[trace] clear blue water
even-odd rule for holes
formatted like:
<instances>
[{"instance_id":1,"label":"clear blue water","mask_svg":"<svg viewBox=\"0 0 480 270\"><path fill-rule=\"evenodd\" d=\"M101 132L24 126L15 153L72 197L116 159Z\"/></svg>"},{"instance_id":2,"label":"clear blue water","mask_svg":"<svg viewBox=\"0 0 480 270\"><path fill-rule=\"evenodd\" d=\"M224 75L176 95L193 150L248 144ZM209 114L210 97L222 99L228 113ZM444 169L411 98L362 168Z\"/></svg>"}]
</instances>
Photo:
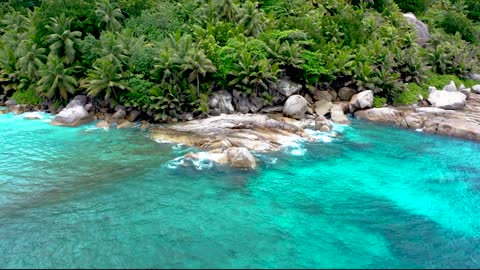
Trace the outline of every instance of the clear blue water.
<instances>
[{"instance_id":1,"label":"clear blue water","mask_svg":"<svg viewBox=\"0 0 480 270\"><path fill-rule=\"evenodd\" d=\"M331 142L305 143L278 153L259 155L259 168L252 172L231 169L206 163L183 166L175 159L191 149L152 141L141 130L111 130L95 129L93 124L75 128L54 127L48 124L48 120L23 120L23 116L0 115L0 268L108 268L190 268L194 267L237 268L427 268L454 267L475 268L480 266L480 144L356 121Z\"/></svg>"}]
</instances>

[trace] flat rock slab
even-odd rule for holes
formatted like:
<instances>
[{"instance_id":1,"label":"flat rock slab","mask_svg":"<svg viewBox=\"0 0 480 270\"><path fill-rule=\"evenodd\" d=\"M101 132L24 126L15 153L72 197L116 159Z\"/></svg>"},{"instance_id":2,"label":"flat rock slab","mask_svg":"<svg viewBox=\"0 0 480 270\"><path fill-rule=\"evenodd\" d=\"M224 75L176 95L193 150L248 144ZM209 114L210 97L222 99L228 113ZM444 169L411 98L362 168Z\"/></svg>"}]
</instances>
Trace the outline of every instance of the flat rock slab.
<instances>
[{"instance_id":1,"label":"flat rock slab","mask_svg":"<svg viewBox=\"0 0 480 270\"><path fill-rule=\"evenodd\" d=\"M416 129L421 129L428 133L444 135L480 141L480 95L476 94L472 94L466 106L463 110L447 110L439 108L428 107L414 108L375 108L356 112L355 117L379 123L388 123L407 128Z\"/></svg>"},{"instance_id":2,"label":"flat rock slab","mask_svg":"<svg viewBox=\"0 0 480 270\"><path fill-rule=\"evenodd\" d=\"M221 148L225 145L236 147L244 147L250 151L265 152L278 150L283 146L290 144L294 141L299 140L315 140L303 130L308 126L314 126L314 120L297 120L284 117L280 114L276 115L240 114L234 114L232 115L223 115L173 124L157 125L151 129L151 138L158 141L173 143L178 143L197 148L207 150L213 150Z\"/></svg>"}]
</instances>

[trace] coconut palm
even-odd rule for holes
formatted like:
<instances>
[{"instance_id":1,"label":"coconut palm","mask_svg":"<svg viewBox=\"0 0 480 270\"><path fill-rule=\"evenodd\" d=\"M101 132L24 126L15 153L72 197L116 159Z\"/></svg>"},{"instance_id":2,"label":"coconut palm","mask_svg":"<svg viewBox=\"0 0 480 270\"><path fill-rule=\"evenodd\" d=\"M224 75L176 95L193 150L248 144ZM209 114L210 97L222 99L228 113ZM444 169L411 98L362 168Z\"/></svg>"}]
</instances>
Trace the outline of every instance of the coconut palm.
<instances>
[{"instance_id":1,"label":"coconut palm","mask_svg":"<svg viewBox=\"0 0 480 270\"><path fill-rule=\"evenodd\" d=\"M204 77L208 73L212 73L216 71L216 69L211 60L207 58L203 50L195 50L190 52L184 60L184 62L181 66L183 72L188 74L188 80L191 82L196 81L196 85L197 97L201 96L200 95L200 76Z\"/></svg>"},{"instance_id":2,"label":"coconut palm","mask_svg":"<svg viewBox=\"0 0 480 270\"><path fill-rule=\"evenodd\" d=\"M38 78L38 71L43 65L47 58L45 54L46 50L43 48L38 48L34 42L28 40L23 42L20 55L22 55L18 60L16 64L16 68L18 69L20 73L26 76L31 81L32 81Z\"/></svg>"},{"instance_id":3,"label":"coconut palm","mask_svg":"<svg viewBox=\"0 0 480 270\"><path fill-rule=\"evenodd\" d=\"M16 67L17 58L13 49L6 46L0 50L0 84L3 89L4 94L8 94L10 91L15 90L17 86L19 81L18 74Z\"/></svg>"},{"instance_id":4,"label":"coconut palm","mask_svg":"<svg viewBox=\"0 0 480 270\"><path fill-rule=\"evenodd\" d=\"M13 11L13 12L6 14L0 21L1 24L6 25L0 30L5 33L6 32L23 33L28 31L31 24L29 19L21 14L21 13L17 11Z\"/></svg>"},{"instance_id":5,"label":"coconut palm","mask_svg":"<svg viewBox=\"0 0 480 270\"><path fill-rule=\"evenodd\" d=\"M173 50L166 49L161 51L159 57L153 59L157 62L154 66L154 71L153 69L152 74L160 79L162 84L174 82L178 79L177 74L176 65L173 58Z\"/></svg>"},{"instance_id":6,"label":"coconut palm","mask_svg":"<svg viewBox=\"0 0 480 270\"><path fill-rule=\"evenodd\" d=\"M97 59L93 65L93 69L87 70L87 76L82 87L86 89L87 94L91 96L96 96L103 95L103 96L107 102L112 94L116 97L118 91L130 90L129 88L124 80L128 77L128 74L121 71L120 67L111 62L108 58L101 58Z\"/></svg>"},{"instance_id":7,"label":"coconut palm","mask_svg":"<svg viewBox=\"0 0 480 270\"><path fill-rule=\"evenodd\" d=\"M244 6L241 11L239 24L243 27L247 35L257 36L265 29L266 25L266 15L263 10L258 8L259 4L258 2L253 2L249 1L244 4Z\"/></svg>"},{"instance_id":8,"label":"coconut palm","mask_svg":"<svg viewBox=\"0 0 480 270\"><path fill-rule=\"evenodd\" d=\"M123 64L127 63L128 59L129 53L122 42L119 42L119 35L115 33L109 32L103 32L100 38L100 47L98 52L100 57L109 59L113 63L117 66L121 68Z\"/></svg>"},{"instance_id":9,"label":"coconut palm","mask_svg":"<svg viewBox=\"0 0 480 270\"><path fill-rule=\"evenodd\" d=\"M59 97L65 100L69 99L68 98L68 94L74 94L78 85L77 80L73 77L71 75L73 71L73 67L66 67L63 61L59 57L51 54L48 58L47 63L39 70L39 74L41 78L37 84L37 92L41 95L51 99L55 97Z\"/></svg>"},{"instance_id":10,"label":"coconut palm","mask_svg":"<svg viewBox=\"0 0 480 270\"><path fill-rule=\"evenodd\" d=\"M215 4L216 4L217 15L221 18L225 18L229 21L233 21L235 19L239 12L239 8L236 4L234 0L217 0Z\"/></svg>"},{"instance_id":11,"label":"coconut palm","mask_svg":"<svg viewBox=\"0 0 480 270\"><path fill-rule=\"evenodd\" d=\"M123 15L121 10L116 2L110 2L110 0L99 0L96 4L96 8L95 12L98 20L98 27L105 26L106 31L119 31L122 26L120 20L124 19L124 15Z\"/></svg>"},{"instance_id":12,"label":"coconut palm","mask_svg":"<svg viewBox=\"0 0 480 270\"><path fill-rule=\"evenodd\" d=\"M73 63L76 57L77 52L76 47L80 41L79 39L82 35L82 33L78 31L72 31L70 30L72 19L66 17L63 12L59 17L55 18L51 18L51 23L45 27L53 34L48 35L44 38L45 44L50 45L51 54L64 58L64 63L69 64Z\"/></svg>"}]
</instances>

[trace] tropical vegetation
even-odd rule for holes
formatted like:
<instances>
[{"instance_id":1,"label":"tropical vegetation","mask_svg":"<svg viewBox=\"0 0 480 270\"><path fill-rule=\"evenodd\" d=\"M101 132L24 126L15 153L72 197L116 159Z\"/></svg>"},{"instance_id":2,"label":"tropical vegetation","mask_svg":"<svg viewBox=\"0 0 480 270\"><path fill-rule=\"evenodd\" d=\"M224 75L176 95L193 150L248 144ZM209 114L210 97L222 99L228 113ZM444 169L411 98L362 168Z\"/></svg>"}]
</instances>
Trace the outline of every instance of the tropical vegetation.
<instances>
[{"instance_id":1,"label":"tropical vegetation","mask_svg":"<svg viewBox=\"0 0 480 270\"><path fill-rule=\"evenodd\" d=\"M375 93L375 107L386 103L396 105L416 102L419 94L424 93L427 82L434 85L449 78L469 84L464 78L469 74L476 72L480 63L480 3L475 0L257 0L33 0L6 0L0 6L0 95L5 99L13 96L31 103L66 101L78 94L85 94L110 105L120 104L150 113L160 122L189 112L197 116L209 114L208 97L212 92L221 89L238 92L245 96L260 98L271 105L275 89L272 85L281 78L287 78L303 85L302 95L316 89L337 89L347 86L360 90L372 89ZM412 27L403 17L402 12L412 12L429 26L432 40L426 45L418 45Z\"/></svg>"}]
</instances>

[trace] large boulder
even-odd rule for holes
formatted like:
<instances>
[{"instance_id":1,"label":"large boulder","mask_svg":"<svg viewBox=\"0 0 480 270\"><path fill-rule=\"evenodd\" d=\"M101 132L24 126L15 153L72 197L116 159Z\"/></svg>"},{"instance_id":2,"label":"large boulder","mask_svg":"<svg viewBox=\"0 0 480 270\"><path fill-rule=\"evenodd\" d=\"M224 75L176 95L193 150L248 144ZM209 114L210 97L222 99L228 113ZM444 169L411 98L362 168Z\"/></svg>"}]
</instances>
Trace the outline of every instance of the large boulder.
<instances>
[{"instance_id":1,"label":"large boulder","mask_svg":"<svg viewBox=\"0 0 480 270\"><path fill-rule=\"evenodd\" d=\"M336 91L330 90L324 90L320 91L315 91L314 94L314 100L319 101L323 100L332 102L336 100L337 96L337 95Z\"/></svg>"},{"instance_id":2,"label":"large boulder","mask_svg":"<svg viewBox=\"0 0 480 270\"><path fill-rule=\"evenodd\" d=\"M394 123L398 125L403 121L403 116L401 112L393 108L383 107L381 108L374 108L355 112L354 116L357 118L371 121L379 123Z\"/></svg>"},{"instance_id":3,"label":"large boulder","mask_svg":"<svg viewBox=\"0 0 480 270\"><path fill-rule=\"evenodd\" d=\"M234 112L234 108L232 104L232 95L226 91L222 90L222 91L215 92L209 99L209 105L211 109L219 108L218 109L222 112L220 113L230 114Z\"/></svg>"},{"instance_id":4,"label":"large boulder","mask_svg":"<svg viewBox=\"0 0 480 270\"><path fill-rule=\"evenodd\" d=\"M425 45L430 39L430 35L428 27L426 24L416 18L416 16L412 13L407 13L403 14L404 17L407 21L409 23L413 26L416 33L417 38L416 42L420 45Z\"/></svg>"},{"instance_id":5,"label":"large boulder","mask_svg":"<svg viewBox=\"0 0 480 270\"><path fill-rule=\"evenodd\" d=\"M303 97L299 95L294 95L289 97L284 105L283 112L284 115L290 117L297 119L303 119L307 110L307 102L304 97Z\"/></svg>"},{"instance_id":6,"label":"large boulder","mask_svg":"<svg viewBox=\"0 0 480 270\"><path fill-rule=\"evenodd\" d=\"M77 101L79 105L80 103L83 107L84 106L86 105L87 97L84 95L79 95L75 96L73 100Z\"/></svg>"},{"instance_id":7,"label":"large boulder","mask_svg":"<svg viewBox=\"0 0 480 270\"><path fill-rule=\"evenodd\" d=\"M121 109L119 109L119 110L115 112L112 116L112 120L117 121L125 118L126 117L126 113L125 110Z\"/></svg>"},{"instance_id":8,"label":"large boulder","mask_svg":"<svg viewBox=\"0 0 480 270\"><path fill-rule=\"evenodd\" d=\"M330 111L333 106L332 102L323 100L321 101L319 101L315 102L315 107L314 105L315 113L319 116L323 116L329 113L330 113Z\"/></svg>"},{"instance_id":9,"label":"large boulder","mask_svg":"<svg viewBox=\"0 0 480 270\"><path fill-rule=\"evenodd\" d=\"M126 118L126 120L131 121L129 122L134 122L138 117L140 114L140 112L136 110L132 110Z\"/></svg>"},{"instance_id":10,"label":"large boulder","mask_svg":"<svg viewBox=\"0 0 480 270\"><path fill-rule=\"evenodd\" d=\"M480 94L480 85L475 85L474 86L473 85L471 89L474 93L479 94Z\"/></svg>"},{"instance_id":11,"label":"large boulder","mask_svg":"<svg viewBox=\"0 0 480 270\"><path fill-rule=\"evenodd\" d=\"M343 101L350 101L353 95L357 93L358 92L354 89L347 87L342 87L338 92L338 97Z\"/></svg>"},{"instance_id":12,"label":"large boulder","mask_svg":"<svg viewBox=\"0 0 480 270\"><path fill-rule=\"evenodd\" d=\"M331 118L332 122L339 124L350 124L350 120L345 115L343 106L340 104L334 104L334 105L331 110Z\"/></svg>"},{"instance_id":13,"label":"large boulder","mask_svg":"<svg viewBox=\"0 0 480 270\"><path fill-rule=\"evenodd\" d=\"M287 97L289 97L294 94L298 94L301 89L302 89L302 85L295 83L287 79L281 79L277 81L276 86L276 90L282 94Z\"/></svg>"},{"instance_id":14,"label":"large boulder","mask_svg":"<svg viewBox=\"0 0 480 270\"><path fill-rule=\"evenodd\" d=\"M461 84L458 89L458 92L463 93L466 97L466 99L469 99L471 92L471 88L467 88L462 84Z\"/></svg>"},{"instance_id":15,"label":"large boulder","mask_svg":"<svg viewBox=\"0 0 480 270\"><path fill-rule=\"evenodd\" d=\"M471 74L467 77L473 80L479 81L480 83L480 74Z\"/></svg>"},{"instance_id":16,"label":"large boulder","mask_svg":"<svg viewBox=\"0 0 480 270\"><path fill-rule=\"evenodd\" d=\"M68 126L73 127L93 121L93 118L87 111L84 107L85 104L82 104L82 100L77 100L73 99L62 111L60 111L50 123L51 125L60 126Z\"/></svg>"},{"instance_id":17,"label":"large boulder","mask_svg":"<svg viewBox=\"0 0 480 270\"><path fill-rule=\"evenodd\" d=\"M457 88L454 81L449 81L451 82L447 85L443 87L445 88L441 89L444 91L453 92L457 92Z\"/></svg>"},{"instance_id":18,"label":"large boulder","mask_svg":"<svg viewBox=\"0 0 480 270\"><path fill-rule=\"evenodd\" d=\"M242 168L255 169L256 165L256 162L254 157L247 148L243 147L234 147L227 149L227 151L228 161L231 166L235 168Z\"/></svg>"},{"instance_id":19,"label":"large boulder","mask_svg":"<svg viewBox=\"0 0 480 270\"><path fill-rule=\"evenodd\" d=\"M459 92L441 91L437 90L433 87L429 87L429 95L428 100L433 107L452 110L456 110L464 108L466 104L466 98L465 94Z\"/></svg>"},{"instance_id":20,"label":"large boulder","mask_svg":"<svg viewBox=\"0 0 480 270\"><path fill-rule=\"evenodd\" d=\"M5 106L12 106L17 105L17 104L15 99L10 99L5 102Z\"/></svg>"},{"instance_id":21,"label":"large boulder","mask_svg":"<svg viewBox=\"0 0 480 270\"><path fill-rule=\"evenodd\" d=\"M350 101L349 105L349 109L352 113L358 110L370 108L374 107L373 106L373 101L374 97L373 92L372 90L366 90L354 95Z\"/></svg>"}]
</instances>

